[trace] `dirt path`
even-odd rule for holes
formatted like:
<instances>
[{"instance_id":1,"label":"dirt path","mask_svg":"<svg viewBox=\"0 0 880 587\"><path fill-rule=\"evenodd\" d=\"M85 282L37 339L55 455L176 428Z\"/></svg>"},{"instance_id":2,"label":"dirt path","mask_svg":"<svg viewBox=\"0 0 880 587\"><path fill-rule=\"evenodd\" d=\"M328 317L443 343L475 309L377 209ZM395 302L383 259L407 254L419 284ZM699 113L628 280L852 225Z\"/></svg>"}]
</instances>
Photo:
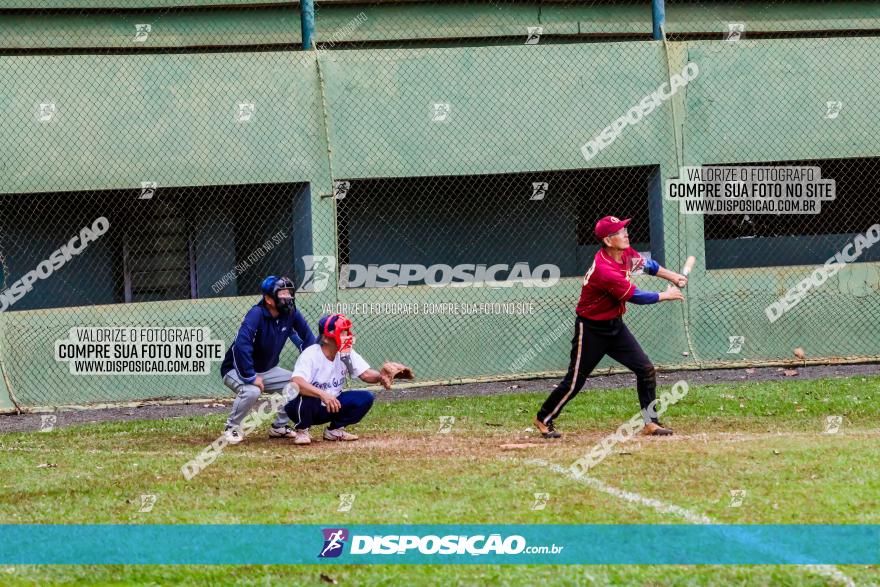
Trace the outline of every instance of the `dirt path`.
<instances>
[{"instance_id":1,"label":"dirt path","mask_svg":"<svg viewBox=\"0 0 880 587\"><path fill-rule=\"evenodd\" d=\"M186 417L228 413L231 398L224 400L212 400L186 404L158 405L146 405L131 407L61 411L55 413L54 428L109 421L153 420L177 417ZM391 401L471 396L488 396L514 393L548 391L557 383L559 379L534 379L433 386L384 392L377 398L381 401ZM784 375L782 368L767 367L750 369L726 369L695 371L673 371L659 374L659 386L669 385L680 379L685 379L690 384L702 384L793 379ZM797 379L841 378L862 375L880 375L880 364L808 366L799 368ZM19 415L0 415L0 433L28 431L39 431L43 420L40 414L23 414ZM591 377L587 380L584 390L614 389L634 385L634 377L631 373Z\"/></svg>"}]
</instances>

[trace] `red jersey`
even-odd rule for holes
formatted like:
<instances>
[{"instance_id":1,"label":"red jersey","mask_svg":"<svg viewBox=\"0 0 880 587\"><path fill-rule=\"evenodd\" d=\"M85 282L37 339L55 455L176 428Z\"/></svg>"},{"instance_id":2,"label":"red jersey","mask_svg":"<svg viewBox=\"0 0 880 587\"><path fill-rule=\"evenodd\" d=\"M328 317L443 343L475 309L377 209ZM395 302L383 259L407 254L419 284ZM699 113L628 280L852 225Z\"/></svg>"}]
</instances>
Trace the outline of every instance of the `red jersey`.
<instances>
[{"instance_id":1,"label":"red jersey","mask_svg":"<svg viewBox=\"0 0 880 587\"><path fill-rule=\"evenodd\" d=\"M582 289L576 310L579 316L593 320L609 320L622 316L626 311L626 301L632 297L636 289L630 280L631 271L644 263L644 259L630 246L623 253L622 260L619 264L602 249L596 253L593 263L584 276Z\"/></svg>"}]
</instances>

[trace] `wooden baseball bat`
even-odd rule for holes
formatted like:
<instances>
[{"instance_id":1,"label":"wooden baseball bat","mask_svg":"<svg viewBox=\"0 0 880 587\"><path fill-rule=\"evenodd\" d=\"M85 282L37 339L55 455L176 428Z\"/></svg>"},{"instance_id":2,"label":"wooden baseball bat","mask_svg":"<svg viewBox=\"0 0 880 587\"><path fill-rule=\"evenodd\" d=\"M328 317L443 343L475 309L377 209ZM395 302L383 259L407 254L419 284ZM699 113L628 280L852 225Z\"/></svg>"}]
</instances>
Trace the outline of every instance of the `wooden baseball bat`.
<instances>
[{"instance_id":1,"label":"wooden baseball bat","mask_svg":"<svg viewBox=\"0 0 880 587\"><path fill-rule=\"evenodd\" d=\"M689 256L686 260L681 273L686 276L688 275L693 268L695 264L696 260L695 256Z\"/></svg>"},{"instance_id":2,"label":"wooden baseball bat","mask_svg":"<svg viewBox=\"0 0 880 587\"><path fill-rule=\"evenodd\" d=\"M696 260L695 256L689 256L686 260L681 273L686 277L694 267ZM683 287L683 283L679 282L679 287Z\"/></svg>"}]
</instances>

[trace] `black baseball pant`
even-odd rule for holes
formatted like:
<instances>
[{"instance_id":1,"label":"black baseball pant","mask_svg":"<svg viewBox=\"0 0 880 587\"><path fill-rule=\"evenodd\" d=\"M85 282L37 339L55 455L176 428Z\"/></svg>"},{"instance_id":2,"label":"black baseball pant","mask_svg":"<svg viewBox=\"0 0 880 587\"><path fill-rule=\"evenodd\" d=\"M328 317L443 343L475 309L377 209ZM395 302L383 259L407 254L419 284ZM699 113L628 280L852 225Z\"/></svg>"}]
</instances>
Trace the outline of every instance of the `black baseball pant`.
<instances>
[{"instance_id":1,"label":"black baseball pant","mask_svg":"<svg viewBox=\"0 0 880 587\"><path fill-rule=\"evenodd\" d=\"M606 354L636 374L639 402L644 415L646 409L656 398L656 372L652 363L620 317L610 320L592 320L577 316L568 371L561 383L557 386L544 403L537 415L538 419L546 424L556 418L567 403L577 395L585 383L587 377ZM651 420L657 422L656 417Z\"/></svg>"}]
</instances>

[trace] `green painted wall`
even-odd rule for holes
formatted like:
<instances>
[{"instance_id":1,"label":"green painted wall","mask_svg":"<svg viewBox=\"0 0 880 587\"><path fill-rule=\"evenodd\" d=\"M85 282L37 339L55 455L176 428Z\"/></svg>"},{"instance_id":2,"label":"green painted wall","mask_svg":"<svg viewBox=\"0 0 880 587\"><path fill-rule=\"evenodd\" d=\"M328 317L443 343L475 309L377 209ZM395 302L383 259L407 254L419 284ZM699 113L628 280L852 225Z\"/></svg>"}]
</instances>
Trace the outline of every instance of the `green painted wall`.
<instances>
[{"instance_id":1,"label":"green painted wall","mask_svg":"<svg viewBox=\"0 0 880 587\"><path fill-rule=\"evenodd\" d=\"M187 0L141 0L137 2L93 0L6 0L0 8L19 8L2 16L0 46L13 48L48 47L92 48L115 47L135 48L296 44L301 42L299 4L280 0ZM316 41L330 43L374 41L467 39L472 38L525 38L529 26L543 26L543 35L633 35L649 38L652 24L650 3L604 3L395 2L364 3L325 1L316 3ZM746 34L803 31L880 30L880 4L866 0L830 3L802 2L773 3L769 2L708 3L699 1L667 2L667 30L670 35L708 33L721 37L728 22L749 22ZM147 41L134 43L134 24L151 24L153 28ZM360 16L360 21L348 31L342 31ZM50 8L65 10L49 13L41 11ZM123 12L111 12L116 7L127 9Z\"/></svg>"},{"instance_id":2,"label":"green painted wall","mask_svg":"<svg viewBox=\"0 0 880 587\"><path fill-rule=\"evenodd\" d=\"M332 179L501 173L640 165L659 165L662 179L673 177L681 164L880 156L877 121L871 110L877 84L880 42L867 38L743 41L733 52L720 42L671 43L668 55L661 43L648 41L513 46L256 53L0 56L0 109L5 113L0 151L15 154L0 163L1 191L16 194L138 187L146 178L167 186L309 182L312 253L335 254L335 202L330 197ZM811 268L772 268L709 272L697 265L685 304L632 308L627 321L658 365L679 365L788 357L793 346L809 347L811 356L877 356L877 263L849 268L801 308L798 320L763 329L763 308ZM413 364L421 379L449 380L464 377L563 370L580 278L568 278L555 288L335 290L297 296L300 306L313 324L325 303L532 301L539 310L531 316L369 316L356 318L360 347L371 362L394 358ZM26 405L227 394L218 377L74 377L52 359L52 344L73 326L98 324L205 325L228 345L251 298L222 299L6 313L2 351L17 397ZM698 63L702 74L677 99L658 110L587 164L580 155L579 146L682 67L688 58ZM702 223L698 217L680 217L672 205L661 204L666 264L676 268L690 252L702 258ZM844 86L851 111L834 127L814 112ZM837 321L841 339L811 329L832 307L848 309ZM38 103L58 103L57 118L43 127L35 120ZM431 122L432 103L451 103L450 124ZM255 103L255 118L245 125L234 120L238 102ZM735 358L727 354L728 335L748 335L747 347ZM535 344L540 350L519 369L512 367ZM659 281L642 276L639 284L659 289ZM87 81L67 73L88 72Z\"/></svg>"},{"instance_id":3,"label":"green painted wall","mask_svg":"<svg viewBox=\"0 0 880 587\"><path fill-rule=\"evenodd\" d=\"M297 52L260 53L148 55L69 55L0 57L4 78L17 81L0 85L0 108L10 117L0 137L0 152L16 154L0 168L0 185L3 193L45 192L131 188L140 189L141 181L155 181L161 186L211 185L311 181L319 174L327 176L325 150L321 148L323 129L314 55ZM40 103L55 103L58 109L53 121L40 125L36 116ZM236 113L240 103L254 103L254 118L248 123L237 122ZM88 72L88 83L67 74L72 71Z\"/></svg>"}]
</instances>

